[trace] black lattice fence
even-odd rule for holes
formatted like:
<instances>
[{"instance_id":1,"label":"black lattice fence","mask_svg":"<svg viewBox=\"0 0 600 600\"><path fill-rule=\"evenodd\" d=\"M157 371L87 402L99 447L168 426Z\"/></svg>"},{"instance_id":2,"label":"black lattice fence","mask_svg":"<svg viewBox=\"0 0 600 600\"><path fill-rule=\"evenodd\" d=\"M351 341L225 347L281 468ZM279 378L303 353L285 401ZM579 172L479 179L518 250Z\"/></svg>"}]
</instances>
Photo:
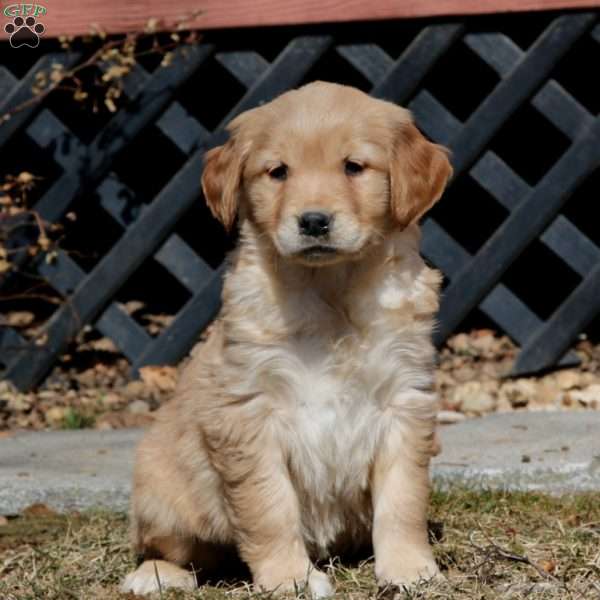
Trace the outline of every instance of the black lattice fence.
<instances>
[{"instance_id":1,"label":"black lattice fence","mask_svg":"<svg viewBox=\"0 0 600 600\"><path fill-rule=\"evenodd\" d=\"M98 261L60 250L53 261L38 259L30 268L63 298L34 340L23 339L15 329L0 328L0 357L5 375L23 389L41 381L77 332L88 323L113 341L135 369L143 365L173 363L181 358L218 311L223 255L228 243L201 203L199 183L203 152L225 140L224 126L233 116L302 83L319 78L355 85L377 96L410 106L421 129L431 138L452 148L455 176L446 197L424 223L423 254L446 273L448 281L440 314L439 343L468 320L489 319L522 347L513 372L533 372L577 361L567 348L600 311L600 236L598 203L600 152L600 93L594 66L600 58L598 13L573 13L468 19L463 22L404 22L211 34L202 44L178 49L171 67L153 70L139 64L126 81L127 104L112 117L89 121L52 100L20 112L0 127L0 146L10 162L33 160L46 166L45 188L34 209L47 221L60 221L74 206L88 218L77 224L80 238L96 245ZM122 306L125 291L142 272L145 278L138 289L168 297L175 319L153 338ZM30 97L36 72L57 61L72 65L79 57L58 52L44 55L18 79L8 68L0 67L0 115Z\"/></svg>"}]
</instances>

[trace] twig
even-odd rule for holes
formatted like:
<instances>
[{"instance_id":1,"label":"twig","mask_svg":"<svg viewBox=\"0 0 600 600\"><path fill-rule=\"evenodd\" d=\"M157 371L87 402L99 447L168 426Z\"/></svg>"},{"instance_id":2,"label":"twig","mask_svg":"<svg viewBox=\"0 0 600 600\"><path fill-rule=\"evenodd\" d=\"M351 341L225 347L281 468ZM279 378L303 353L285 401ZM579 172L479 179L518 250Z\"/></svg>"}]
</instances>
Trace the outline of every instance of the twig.
<instances>
[{"instance_id":1,"label":"twig","mask_svg":"<svg viewBox=\"0 0 600 600\"><path fill-rule=\"evenodd\" d=\"M52 304L60 304L64 301L59 298L54 298L50 296L43 294L39 294L24 292L26 293L9 294L9 295L3 294L5 295L0 296L0 302L5 302L14 300L31 299L40 299Z\"/></svg>"},{"instance_id":2,"label":"twig","mask_svg":"<svg viewBox=\"0 0 600 600\"><path fill-rule=\"evenodd\" d=\"M46 231L43 220L41 218L38 212L34 210L30 210L26 212L32 215L33 216L38 228L39 232L39 237L42 237L47 238Z\"/></svg>"},{"instance_id":3,"label":"twig","mask_svg":"<svg viewBox=\"0 0 600 600\"><path fill-rule=\"evenodd\" d=\"M30 98L17 105L0 116L0 125L13 115L43 101L47 96L61 87L65 80L72 79L78 82L77 73L89 67L96 66L101 63L105 54L115 48L123 48L129 45L136 45L143 40L154 35L155 39L151 49L131 54L134 59L145 55L169 51L181 42L175 41L161 45L156 43L156 31L127 33L124 38L106 42L86 60L65 72L55 81L50 82L48 86ZM177 24L176 31L184 28L186 22L195 19L202 11L195 11L188 16L183 17Z\"/></svg>"},{"instance_id":4,"label":"twig","mask_svg":"<svg viewBox=\"0 0 600 600\"><path fill-rule=\"evenodd\" d=\"M490 538L480 527L481 532L488 542L488 546L482 546L475 543L473 539L475 532L471 532L469 539L472 546L477 550L488 560L501 559L528 565L534 568L542 578L552 580L559 584L564 585L560 580L553 575L545 571L525 555L513 553L500 546Z\"/></svg>"},{"instance_id":5,"label":"twig","mask_svg":"<svg viewBox=\"0 0 600 600\"><path fill-rule=\"evenodd\" d=\"M163 593L161 579L160 581L157 565L155 560L153 564L155 576L157 582L159 594L161 599L163 598Z\"/></svg>"},{"instance_id":6,"label":"twig","mask_svg":"<svg viewBox=\"0 0 600 600\"><path fill-rule=\"evenodd\" d=\"M92 66L97 63L100 56L106 51L125 43L126 39L124 40L114 40L105 44L89 58L69 71L65 72L63 76L56 82L52 82L43 90L9 110L0 116L0 124L9 119L12 115L22 111L44 100L49 94L58 89L65 79L72 78L78 72L87 67Z\"/></svg>"},{"instance_id":7,"label":"twig","mask_svg":"<svg viewBox=\"0 0 600 600\"><path fill-rule=\"evenodd\" d=\"M565 582L550 573L545 571L525 555L522 555L511 552L500 546L489 537L484 531L482 526L478 523L479 529L488 542L488 546L482 546L475 543L473 537L476 532L471 532L469 539L472 546L485 556L485 560L477 568L486 562L496 559L506 560L523 564L533 567L540 576L544 579L553 581L556 585L564 590L572 597L573 591L569 589ZM580 592L575 591L578 597L584 600L584 596Z\"/></svg>"}]
</instances>

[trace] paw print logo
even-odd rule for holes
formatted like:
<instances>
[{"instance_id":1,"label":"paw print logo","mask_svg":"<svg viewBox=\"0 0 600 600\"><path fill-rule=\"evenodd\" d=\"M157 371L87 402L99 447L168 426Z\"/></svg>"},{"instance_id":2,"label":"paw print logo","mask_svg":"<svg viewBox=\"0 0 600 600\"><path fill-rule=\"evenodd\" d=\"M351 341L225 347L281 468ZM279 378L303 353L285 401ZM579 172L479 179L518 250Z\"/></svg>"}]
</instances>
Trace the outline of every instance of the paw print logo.
<instances>
[{"instance_id":1,"label":"paw print logo","mask_svg":"<svg viewBox=\"0 0 600 600\"><path fill-rule=\"evenodd\" d=\"M35 48L39 45L40 37L45 32L45 27L42 23L36 22L35 17L31 16L24 18L20 16L16 16L11 23L7 23L4 28L5 32L9 35L9 39L10 45L14 48L18 48L22 46L27 46L31 48Z\"/></svg>"}]
</instances>

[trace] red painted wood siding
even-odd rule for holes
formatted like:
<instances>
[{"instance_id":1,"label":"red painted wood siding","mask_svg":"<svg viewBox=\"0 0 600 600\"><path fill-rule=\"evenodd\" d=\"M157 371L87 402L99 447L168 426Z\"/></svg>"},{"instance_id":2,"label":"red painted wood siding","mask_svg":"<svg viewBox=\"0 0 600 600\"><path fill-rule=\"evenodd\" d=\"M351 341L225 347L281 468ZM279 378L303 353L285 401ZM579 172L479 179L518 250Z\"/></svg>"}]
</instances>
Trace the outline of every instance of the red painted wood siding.
<instances>
[{"instance_id":1,"label":"red painted wood siding","mask_svg":"<svg viewBox=\"0 0 600 600\"><path fill-rule=\"evenodd\" d=\"M187 15L198 14L186 22L189 28L204 30L218 28L371 20L449 15L458 15L600 7L600 0L240 0L25 0L26 5L37 2L47 9L47 14L38 18L46 27L46 36L77 35L88 33L96 27L110 34L143 29L150 19L158 19L158 29L171 29ZM0 0L2 8L15 4L14 0ZM10 19L3 14L0 30L5 36L2 25Z\"/></svg>"}]
</instances>

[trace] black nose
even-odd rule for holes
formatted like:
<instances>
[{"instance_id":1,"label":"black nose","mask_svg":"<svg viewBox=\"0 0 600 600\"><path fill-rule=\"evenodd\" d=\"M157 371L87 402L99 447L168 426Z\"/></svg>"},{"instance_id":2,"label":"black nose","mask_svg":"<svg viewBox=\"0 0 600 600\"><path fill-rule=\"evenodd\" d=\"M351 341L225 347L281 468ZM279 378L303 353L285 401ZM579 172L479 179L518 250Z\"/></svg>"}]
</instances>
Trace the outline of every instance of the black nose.
<instances>
[{"instance_id":1,"label":"black nose","mask_svg":"<svg viewBox=\"0 0 600 600\"><path fill-rule=\"evenodd\" d=\"M301 234L314 237L318 237L326 235L329 231L329 227L331 222L331 216L325 213L317 212L306 212L301 215L299 219L299 226Z\"/></svg>"}]
</instances>

